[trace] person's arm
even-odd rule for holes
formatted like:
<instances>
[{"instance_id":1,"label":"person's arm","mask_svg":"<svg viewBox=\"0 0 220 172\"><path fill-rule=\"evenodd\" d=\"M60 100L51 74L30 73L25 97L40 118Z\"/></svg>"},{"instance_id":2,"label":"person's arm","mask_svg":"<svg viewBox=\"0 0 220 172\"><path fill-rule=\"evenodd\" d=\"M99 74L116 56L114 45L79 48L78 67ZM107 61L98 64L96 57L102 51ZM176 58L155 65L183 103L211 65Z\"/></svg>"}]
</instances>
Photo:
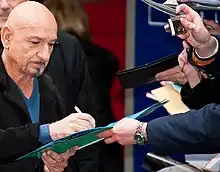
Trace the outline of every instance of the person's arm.
<instances>
[{"instance_id":1,"label":"person's arm","mask_svg":"<svg viewBox=\"0 0 220 172\"><path fill-rule=\"evenodd\" d=\"M180 19L182 26L187 29L187 32L177 36L179 37L187 42L193 49L191 60L189 60L190 64L192 60L192 65L196 67L197 68L201 69L207 73L209 77L214 77L218 72L219 74L219 69L218 65L220 59L218 59L220 51L219 50L219 43L217 39L211 35L204 25L203 21L198 13L185 4L182 4L178 6L177 5L176 12L178 15L181 11L185 13L185 17L181 18Z\"/></svg>"},{"instance_id":2,"label":"person's arm","mask_svg":"<svg viewBox=\"0 0 220 172\"><path fill-rule=\"evenodd\" d=\"M208 104L212 103L216 103L218 104L220 103L219 90L218 88L220 84L220 78L218 75L216 78L212 80L203 78L202 79L199 84L198 84L193 88L190 87L189 84L186 84L182 87L181 92L181 96L183 103L187 105L190 109L198 109L203 107Z\"/></svg>"},{"instance_id":3,"label":"person's arm","mask_svg":"<svg viewBox=\"0 0 220 172\"><path fill-rule=\"evenodd\" d=\"M156 153L163 155L167 155L183 153L186 154L215 153L220 151L220 135L219 131L220 127L219 125L220 121L220 105L216 104L210 104L199 110L192 110L186 113L163 117L153 120L148 123L144 123L134 119L129 118L125 118L116 123L113 129L108 130L98 134L98 137L105 138L105 142L108 144L118 141L117 142L123 145L127 145L139 143L145 143L151 146L150 151ZM140 135L135 135L138 133Z\"/></svg>"},{"instance_id":4,"label":"person's arm","mask_svg":"<svg viewBox=\"0 0 220 172\"><path fill-rule=\"evenodd\" d=\"M220 126L219 128L220 118L220 105L210 104L197 111L193 110L186 113L177 115L164 117L153 120L148 123L147 128L147 143L153 146L153 152L163 154L184 153L188 154L199 153L215 153L220 151L220 136L219 132Z\"/></svg>"},{"instance_id":5,"label":"person's arm","mask_svg":"<svg viewBox=\"0 0 220 172\"><path fill-rule=\"evenodd\" d=\"M39 128L40 128L39 124L28 124L26 125L21 127L13 128L9 128L5 130L1 129L0 130L0 164L3 164L8 163L13 161L20 156L21 156L32 151L37 148L40 144L39 137Z\"/></svg>"}]
</instances>

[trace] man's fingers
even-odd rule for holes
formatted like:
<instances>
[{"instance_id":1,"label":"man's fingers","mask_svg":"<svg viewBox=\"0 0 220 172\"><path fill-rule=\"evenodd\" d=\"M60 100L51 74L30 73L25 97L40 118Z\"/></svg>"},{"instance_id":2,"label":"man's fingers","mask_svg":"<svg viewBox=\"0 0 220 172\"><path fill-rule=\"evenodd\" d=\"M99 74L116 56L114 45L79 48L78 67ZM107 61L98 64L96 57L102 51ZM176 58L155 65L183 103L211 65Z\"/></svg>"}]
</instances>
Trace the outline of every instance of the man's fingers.
<instances>
[{"instance_id":1,"label":"man's fingers","mask_svg":"<svg viewBox=\"0 0 220 172\"><path fill-rule=\"evenodd\" d=\"M82 120L86 120L87 121L91 124L92 128L95 128L95 122L94 118L90 115L85 113L82 114L77 117Z\"/></svg>"},{"instance_id":2,"label":"man's fingers","mask_svg":"<svg viewBox=\"0 0 220 172\"><path fill-rule=\"evenodd\" d=\"M157 74L156 75L155 77L157 81L161 81L161 77L163 79L165 77L169 75L172 75L180 72L181 70L180 71L179 66L176 66L176 67L169 69L165 71L161 72Z\"/></svg>"},{"instance_id":3,"label":"man's fingers","mask_svg":"<svg viewBox=\"0 0 220 172\"><path fill-rule=\"evenodd\" d=\"M93 128L93 126L89 121L84 119L78 118L74 123L78 125L82 126L88 129Z\"/></svg>"},{"instance_id":4,"label":"man's fingers","mask_svg":"<svg viewBox=\"0 0 220 172\"><path fill-rule=\"evenodd\" d=\"M88 127L86 126L80 125L76 123L69 123L71 124L70 129L69 133L70 132L69 134L72 134L73 130L75 132L78 132L83 131L88 129Z\"/></svg>"},{"instance_id":5,"label":"man's fingers","mask_svg":"<svg viewBox=\"0 0 220 172\"><path fill-rule=\"evenodd\" d=\"M186 14L188 14L192 12L192 9L188 6L185 4L180 4L182 5L178 5L176 8L176 13L178 14L182 11Z\"/></svg>"},{"instance_id":6,"label":"man's fingers","mask_svg":"<svg viewBox=\"0 0 220 172\"><path fill-rule=\"evenodd\" d=\"M114 133L112 129L105 131L97 135L97 137L102 138L106 138L111 137Z\"/></svg>"},{"instance_id":7,"label":"man's fingers","mask_svg":"<svg viewBox=\"0 0 220 172\"><path fill-rule=\"evenodd\" d=\"M104 140L106 144L110 144L116 142L117 140L117 138L114 134L113 136L108 138Z\"/></svg>"},{"instance_id":8,"label":"man's fingers","mask_svg":"<svg viewBox=\"0 0 220 172\"><path fill-rule=\"evenodd\" d=\"M70 149L64 153L62 154L67 161L71 156L75 155L76 151L80 148L78 146L74 146L74 147Z\"/></svg>"},{"instance_id":9,"label":"man's fingers","mask_svg":"<svg viewBox=\"0 0 220 172\"><path fill-rule=\"evenodd\" d=\"M44 172L50 172L47 166L45 164L44 167Z\"/></svg>"},{"instance_id":10,"label":"man's fingers","mask_svg":"<svg viewBox=\"0 0 220 172\"><path fill-rule=\"evenodd\" d=\"M177 37L178 37L183 40L187 40L190 36L190 33L188 32L186 33L177 35Z\"/></svg>"},{"instance_id":11,"label":"man's fingers","mask_svg":"<svg viewBox=\"0 0 220 172\"><path fill-rule=\"evenodd\" d=\"M182 24L184 28L191 30L195 30L196 29L196 25L188 20L184 18L180 18L181 24Z\"/></svg>"},{"instance_id":12,"label":"man's fingers","mask_svg":"<svg viewBox=\"0 0 220 172\"><path fill-rule=\"evenodd\" d=\"M43 161L47 168L49 172L60 172L64 170L58 166L57 162L56 162L52 159L45 153L43 153L42 158Z\"/></svg>"},{"instance_id":13,"label":"man's fingers","mask_svg":"<svg viewBox=\"0 0 220 172\"><path fill-rule=\"evenodd\" d=\"M179 78L180 79L185 77L183 72L181 71L179 72L174 74L168 75L163 77L161 81L172 81L176 82L176 79Z\"/></svg>"},{"instance_id":14,"label":"man's fingers","mask_svg":"<svg viewBox=\"0 0 220 172\"><path fill-rule=\"evenodd\" d=\"M182 41L184 42L182 43L184 48L185 49L189 48L189 46L187 42L186 41Z\"/></svg>"},{"instance_id":15,"label":"man's fingers","mask_svg":"<svg viewBox=\"0 0 220 172\"><path fill-rule=\"evenodd\" d=\"M182 70L182 68L184 64L188 63L187 55L185 50L184 50L179 54L178 59L179 65L181 72ZM180 65L180 63L181 63L181 64ZM182 65L182 63L183 63L183 64Z\"/></svg>"},{"instance_id":16,"label":"man's fingers","mask_svg":"<svg viewBox=\"0 0 220 172\"><path fill-rule=\"evenodd\" d=\"M50 151L48 151L45 153L49 156L47 157L52 159L50 160L54 162L54 160L57 164L57 162L60 163L64 161L64 158L60 155L55 152L48 150Z\"/></svg>"},{"instance_id":17,"label":"man's fingers","mask_svg":"<svg viewBox=\"0 0 220 172\"><path fill-rule=\"evenodd\" d=\"M45 162L46 163L50 164L51 165L56 166L57 165L57 161L52 158L49 156L48 156L46 152L42 154L42 158Z\"/></svg>"}]
</instances>

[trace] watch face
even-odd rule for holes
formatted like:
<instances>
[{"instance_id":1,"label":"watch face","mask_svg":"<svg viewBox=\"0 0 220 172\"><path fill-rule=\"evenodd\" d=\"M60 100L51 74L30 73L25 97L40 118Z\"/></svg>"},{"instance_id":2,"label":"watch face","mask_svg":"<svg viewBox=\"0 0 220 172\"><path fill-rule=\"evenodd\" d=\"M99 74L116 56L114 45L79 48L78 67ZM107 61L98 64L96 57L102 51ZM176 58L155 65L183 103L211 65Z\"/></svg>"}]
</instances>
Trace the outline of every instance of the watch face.
<instances>
[{"instance_id":1,"label":"watch face","mask_svg":"<svg viewBox=\"0 0 220 172\"><path fill-rule=\"evenodd\" d=\"M137 144L141 144L140 145L144 144L144 138L141 134L137 133L134 135L134 139L136 140Z\"/></svg>"}]
</instances>

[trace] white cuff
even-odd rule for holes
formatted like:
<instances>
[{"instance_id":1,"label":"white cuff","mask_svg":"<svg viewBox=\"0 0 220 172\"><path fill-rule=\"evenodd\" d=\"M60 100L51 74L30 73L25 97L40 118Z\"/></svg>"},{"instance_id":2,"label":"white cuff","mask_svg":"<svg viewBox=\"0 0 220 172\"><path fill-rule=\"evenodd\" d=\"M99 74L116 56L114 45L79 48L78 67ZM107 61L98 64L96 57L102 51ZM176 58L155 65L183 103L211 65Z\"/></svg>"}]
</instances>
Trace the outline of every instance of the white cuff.
<instances>
[{"instance_id":1,"label":"white cuff","mask_svg":"<svg viewBox=\"0 0 220 172\"><path fill-rule=\"evenodd\" d=\"M214 37L214 38L216 42L216 47L214 51L210 56L206 57L201 57L198 53L196 48L195 51L195 52L198 57L203 59L207 59L213 56L217 53L219 48L219 44L218 40Z\"/></svg>"},{"instance_id":2,"label":"white cuff","mask_svg":"<svg viewBox=\"0 0 220 172\"><path fill-rule=\"evenodd\" d=\"M141 130L143 130L141 132L145 139L147 140L147 123L144 123Z\"/></svg>"}]
</instances>

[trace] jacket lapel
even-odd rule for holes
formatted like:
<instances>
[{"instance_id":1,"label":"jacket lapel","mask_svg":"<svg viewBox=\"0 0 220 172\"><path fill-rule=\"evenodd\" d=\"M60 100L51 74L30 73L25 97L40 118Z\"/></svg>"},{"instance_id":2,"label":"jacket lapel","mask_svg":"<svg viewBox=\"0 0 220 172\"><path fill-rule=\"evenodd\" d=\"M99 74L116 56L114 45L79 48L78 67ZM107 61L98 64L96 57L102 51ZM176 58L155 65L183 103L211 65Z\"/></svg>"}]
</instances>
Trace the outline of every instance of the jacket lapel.
<instances>
[{"instance_id":1,"label":"jacket lapel","mask_svg":"<svg viewBox=\"0 0 220 172\"><path fill-rule=\"evenodd\" d=\"M22 119L26 122L26 121L31 122L31 119L29 114L28 109L23 99L22 95L19 90L18 86L16 84L8 75L5 69L1 57L0 59L0 84L2 88L3 86L4 91L4 95L6 99L13 103L15 105L19 107L25 114Z\"/></svg>"},{"instance_id":2,"label":"jacket lapel","mask_svg":"<svg viewBox=\"0 0 220 172\"><path fill-rule=\"evenodd\" d=\"M20 108L25 114L25 115L23 119L26 122L31 122L31 120L29 112L27 107L23 99L21 92L19 90L18 86L9 78L8 84L7 87L4 92L4 96L10 101Z\"/></svg>"},{"instance_id":3,"label":"jacket lapel","mask_svg":"<svg viewBox=\"0 0 220 172\"><path fill-rule=\"evenodd\" d=\"M39 119L40 117L40 122L44 123L57 121L59 118L58 114L54 113L56 112L56 105L57 99L55 91L56 92L57 91L56 87L52 84L52 80L45 74L42 75L42 76L38 78L39 83L40 101L40 114ZM21 116L22 121L26 123L31 123L31 120L29 112L24 100L23 99L22 94L19 89L15 82L9 77L4 67L4 65L1 56L0 58L0 88L4 89L4 94L5 98L23 111L25 115ZM0 54L2 54L2 50L0 50Z\"/></svg>"},{"instance_id":4,"label":"jacket lapel","mask_svg":"<svg viewBox=\"0 0 220 172\"><path fill-rule=\"evenodd\" d=\"M54 109L56 109L56 97L54 93L54 89L55 89L50 78L45 74L44 74L40 77L39 82L40 100L40 122L43 123L48 123L56 121L58 118L56 114L54 113Z\"/></svg>"},{"instance_id":5,"label":"jacket lapel","mask_svg":"<svg viewBox=\"0 0 220 172\"><path fill-rule=\"evenodd\" d=\"M5 98L16 106L20 108L24 113L26 115L21 116L22 121L28 123L26 122L31 122L30 113L29 115L28 109L23 99L21 92L20 92L18 87L14 81L9 77L6 71L1 57L0 58L0 84L4 91L4 94ZM0 54L2 54L3 49L0 49Z\"/></svg>"}]
</instances>

